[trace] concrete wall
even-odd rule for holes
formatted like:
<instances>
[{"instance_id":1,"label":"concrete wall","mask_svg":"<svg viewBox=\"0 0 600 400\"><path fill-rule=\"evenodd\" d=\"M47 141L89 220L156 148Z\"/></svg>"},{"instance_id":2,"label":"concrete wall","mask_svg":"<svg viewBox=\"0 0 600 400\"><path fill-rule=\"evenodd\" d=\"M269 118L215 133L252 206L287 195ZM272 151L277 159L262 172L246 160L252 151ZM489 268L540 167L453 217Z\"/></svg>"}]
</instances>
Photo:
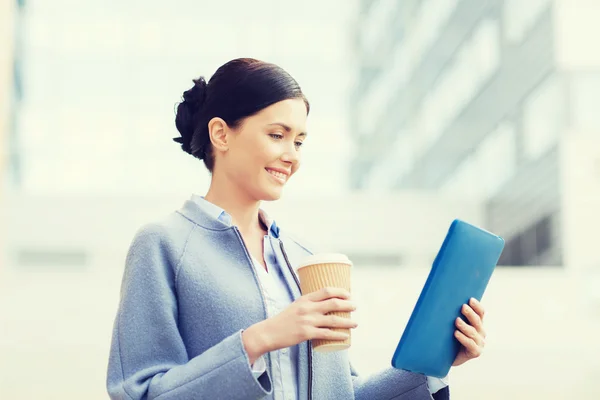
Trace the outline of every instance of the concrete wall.
<instances>
[{"instance_id":1,"label":"concrete wall","mask_svg":"<svg viewBox=\"0 0 600 400\"><path fill-rule=\"evenodd\" d=\"M464 202L451 201L428 195L407 193L405 194L380 196L356 195L329 197L312 196L287 198L275 203L265 203L264 207L281 227L294 234L302 240L308 238L308 245L320 251L341 251L367 259L381 254L400 257L402 263L428 263L433 259L453 218L461 218L475 224L482 224L483 212L481 205ZM102 258L106 255L124 254L136 230L144 224L161 218L182 205L185 198L174 197L170 198L60 197L36 197L22 195L8 197L4 218L11 233L7 242L9 260L18 265L19 252L43 251L85 254L88 260Z\"/></svg>"},{"instance_id":2,"label":"concrete wall","mask_svg":"<svg viewBox=\"0 0 600 400\"><path fill-rule=\"evenodd\" d=\"M578 278L581 290L586 294L586 306L590 307L595 310L600 310L600 253L598 249L598 227L600 227L600 141L598 132L589 131L585 132L577 131L571 131L563 140L563 144L561 148L561 180L563 209L562 216L564 252L565 262L574 266L573 272Z\"/></svg>"}]
</instances>

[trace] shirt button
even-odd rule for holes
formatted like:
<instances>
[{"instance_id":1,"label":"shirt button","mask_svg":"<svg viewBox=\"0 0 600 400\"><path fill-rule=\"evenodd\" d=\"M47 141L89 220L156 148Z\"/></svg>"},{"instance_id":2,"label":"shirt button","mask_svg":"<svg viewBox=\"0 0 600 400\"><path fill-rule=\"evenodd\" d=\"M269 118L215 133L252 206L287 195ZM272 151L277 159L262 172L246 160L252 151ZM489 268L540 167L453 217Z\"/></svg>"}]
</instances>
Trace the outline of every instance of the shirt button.
<instances>
[{"instance_id":1,"label":"shirt button","mask_svg":"<svg viewBox=\"0 0 600 400\"><path fill-rule=\"evenodd\" d=\"M286 354L290 351L289 350L288 348L284 348L283 350L282 348L282 353L285 354Z\"/></svg>"}]
</instances>

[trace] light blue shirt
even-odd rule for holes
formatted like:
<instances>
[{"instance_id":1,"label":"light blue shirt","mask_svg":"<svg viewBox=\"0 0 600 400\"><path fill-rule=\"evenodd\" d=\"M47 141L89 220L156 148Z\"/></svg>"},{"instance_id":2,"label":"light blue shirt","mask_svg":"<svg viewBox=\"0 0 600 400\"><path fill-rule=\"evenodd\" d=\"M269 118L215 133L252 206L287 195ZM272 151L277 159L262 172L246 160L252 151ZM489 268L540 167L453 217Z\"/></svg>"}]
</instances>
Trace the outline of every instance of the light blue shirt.
<instances>
[{"instance_id":1,"label":"light blue shirt","mask_svg":"<svg viewBox=\"0 0 600 400\"><path fill-rule=\"evenodd\" d=\"M253 258L253 263L258 276L265 301L269 318L273 317L282 311L294 301L292 293L288 289L275 255L274 245L271 239L278 239L278 229L275 221L271 220L263 210L259 210L259 216L264 225L269 228L263 242L264 259L269 273L264 268L257 260ZM298 355L298 346L291 347L269 352L273 365L273 394L275 400L298 400L298 377L297 373ZM197 195L193 195L192 200L208 214L214 218L228 225L232 225L232 217L221 208ZM447 377L443 379L428 376L427 380L430 393L435 393L448 385ZM262 375L266 370L266 363L263 355L252 366L252 370L256 377Z\"/></svg>"}]
</instances>

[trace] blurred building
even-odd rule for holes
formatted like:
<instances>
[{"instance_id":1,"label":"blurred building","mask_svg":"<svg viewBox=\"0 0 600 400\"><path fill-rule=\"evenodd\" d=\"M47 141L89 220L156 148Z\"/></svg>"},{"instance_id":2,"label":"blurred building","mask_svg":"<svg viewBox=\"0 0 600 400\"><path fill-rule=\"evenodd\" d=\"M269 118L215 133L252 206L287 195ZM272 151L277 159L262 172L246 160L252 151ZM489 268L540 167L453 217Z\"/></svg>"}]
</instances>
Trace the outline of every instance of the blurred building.
<instances>
[{"instance_id":1,"label":"blurred building","mask_svg":"<svg viewBox=\"0 0 600 400\"><path fill-rule=\"evenodd\" d=\"M18 160L16 156L18 112L22 95L21 69L22 63L21 41L22 37L22 23L24 0L0 0L0 265L4 264L5 249L3 244L7 242L4 238L6 230L4 215L5 208L6 190L12 183L18 183Z\"/></svg>"},{"instance_id":2,"label":"blurred building","mask_svg":"<svg viewBox=\"0 0 600 400\"><path fill-rule=\"evenodd\" d=\"M17 0L1 0L0 6L0 115L0 192L5 188L8 170L13 173L10 175L14 177L14 170L16 166L15 151L17 118L19 105L22 95L21 67L22 63L21 41L22 37L22 18L24 2Z\"/></svg>"},{"instance_id":3,"label":"blurred building","mask_svg":"<svg viewBox=\"0 0 600 400\"><path fill-rule=\"evenodd\" d=\"M112 1L101 3L59 0L50 3L36 2L28 5L25 51L29 60L25 69L25 82L28 88L21 125L19 129L24 157L23 192L31 194L55 195L150 196L178 193L186 197L193 191L204 191L210 178L201 162L184 153L171 139L179 135L174 124L176 103L199 75L209 78L221 64L238 57L253 57L280 64L298 80L313 104L309 129L328 134L312 136L306 154L305 173L297 176L303 183L300 187L322 192L338 191L346 187L344 167L348 152L344 138L347 108L347 74L348 43L345 28L350 10L338 0L323 4L314 0L295 4L266 0L249 3L185 2L174 5L158 1Z\"/></svg>"},{"instance_id":4,"label":"blurred building","mask_svg":"<svg viewBox=\"0 0 600 400\"><path fill-rule=\"evenodd\" d=\"M508 239L500 264L512 265L561 265L563 261L562 213L563 207L561 145L572 130L595 136L600 128L600 115L594 108L600 101L600 57L594 40L600 33L600 3L590 0L486 0L425 0L419 1L361 0L354 46L359 65L352 101L353 133L357 149L351 173L352 188L386 191L413 189L433 191L445 196L478 199L486 206L486 227Z\"/></svg>"},{"instance_id":5,"label":"blurred building","mask_svg":"<svg viewBox=\"0 0 600 400\"><path fill-rule=\"evenodd\" d=\"M9 113L9 90L7 90L12 84L11 80L12 70L11 56L13 47L11 30L12 12L11 1L7 0L3 0L0 4L0 26L2 30L0 33L0 54L2 54L2 58L0 58L0 177L0 191L3 186L7 152L6 147L7 140L6 135L8 128L7 122Z\"/></svg>"}]
</instances>

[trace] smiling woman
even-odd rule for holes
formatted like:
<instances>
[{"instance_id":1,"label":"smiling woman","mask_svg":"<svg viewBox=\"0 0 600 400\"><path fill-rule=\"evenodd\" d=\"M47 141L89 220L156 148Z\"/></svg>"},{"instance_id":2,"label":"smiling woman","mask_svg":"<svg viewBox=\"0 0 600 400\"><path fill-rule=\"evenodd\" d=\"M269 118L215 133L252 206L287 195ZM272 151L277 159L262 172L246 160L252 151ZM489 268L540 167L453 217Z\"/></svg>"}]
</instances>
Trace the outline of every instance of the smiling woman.
<instances>
[{"instance_id":1,"label":"smiling woman","mask_svg":"<svg viewBox=\"0 0 600 400\"><path fill-rule=\"evenodd\" d=\"M112 399L324 399L432 399L448 394L443 384L435 386L423 375L388 368L370 379L359 379L344 351L328 354L312 353L312 339L346 340L348 335L334 328L356 329L356 322L331 314L356 310L347 290L328 288L302 296L294 267L312 253L290 237L260 208L261 202L280 199L284 185L298 171L310 105L296 81L279 66L252 59L235 59L219 68L208 83L201 76L185 94L177 109L176 124L181 136L174 139L186 152L203 161L213 176L206 196L193 195L181 208L161 221L144 226L135 236L126 260L119 308L114 325L107 384Z\"/></svg>"},{"instance_id":2,"label":"smiling woman","mask_svg":"<svg viewBox=\"0 0 600 400\"><path fill-rule=\"evenodd\" d=\"M296 81L279 66L252 59L236 59L220 67L208 83L201 77L193 81L196 85L184 93L183 100L177 108L176 125L182 137L173 139L182 145L183 150L202 160L213 175L213 184L227 181L236 195L250 195L260 200L274 200L280 197L283 186L299 166L300 147L306 135L305 129L307 116L310 108L307 100Z\"/></svg>"},{"instance_id":3,"label":"smiling woman","mask_svg":"<svg viewBox=\"0 0 600 400\"><path fill-rule=\"evenodd\" d=\"M181 135L173 140L182 144L182 149L198 158L203 159L208 169L212 172L214 165L214 155L211 150L209 122L214 118L218 118L227 124L230 129L238 128L242 121L262 111L271 105L289 99L299 99L304 103L303 116L304 121L311 107L297 82L286 72L278 66L252 59L235 59L221 66L207 83L203 77L194 80L195 85L184 93L183 98L177 109L176 125ZM292 130L288 124L270 121L268 125L279 125L288 132ZM287 119L299 115L280 114ZM279 114L271 112L270 117L277 117ZM301 121L290 121L301 123Z\"/></svg>"}]
</instances>

